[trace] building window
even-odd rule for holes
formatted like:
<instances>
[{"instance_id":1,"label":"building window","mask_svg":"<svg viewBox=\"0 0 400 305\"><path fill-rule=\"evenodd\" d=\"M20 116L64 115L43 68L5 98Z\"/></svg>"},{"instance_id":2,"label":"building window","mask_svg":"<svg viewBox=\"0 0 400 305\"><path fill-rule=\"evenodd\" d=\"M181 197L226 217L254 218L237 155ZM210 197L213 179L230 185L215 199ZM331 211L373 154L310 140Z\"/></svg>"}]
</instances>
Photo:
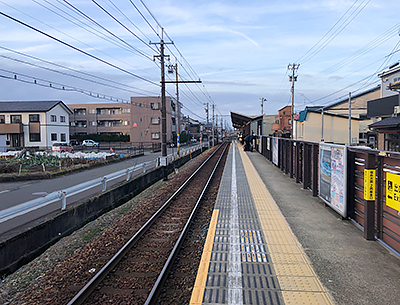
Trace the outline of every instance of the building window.
<instances>
[{"instance_id":1,"label":"building window","mask_svg":"<svg viewBox=\"0 0 400 305\"><path fill-rule=\"evenodd\" d=\"M51 141L57 141L57 134L56 133L52 133L51 136Z\"/></svg>"},{"instance_id":2,"label":"building window","mask_svg":"<svg viewBox=\"0 0 400 305\"><path fill-rule=\"evenodd\" d=\"M172 125L176 125L176 119L174 118L172 118Z\"/></svg>"},{"instance_id":3,"label":"building window","mask_svg":"<svg viewBox=\"0 0 400 305\"><path fill-rule=\"evenodd\" d=\"M0 115L0 124L5 124L5 115Z\"/></svg>"},{"instance_id":4,"label":"building window","mask_svg":"<svg viewBox=\"0 0 400 305\"><path fill-rule=\"evenodd\" d=\"M56 115L51 115L51 122L57 122L57 118Z\"/></svg>"},{"instance_id":5,"label":"building window","mask_svg":"<svg viewBox=\"0 0 400 305\"><path fill-rule=\"evenodd\" d=\"M40 120L40 115L38 114L30 114L29 117L29 122L39 122Z\"/></svg>"},{"instance_id":6,"label":"building window","mask_svg":"<svg viewBox=\"0 0 400 305\"><path fill-rule=\"evenodd\" d=\"M21 115L11 115L10 120L11 118L11 122L12 124L17 123L22 123L22 120Z\"/></svg>"},{"instance_id":7,"label":"building window","mask_svg":"<svg viewBox=\"0 0 400 305\"><path fill-rule=\"evenodd\" d=\"M140 118L140 122L142 122L142 118Z\"/></svg>"},{"instance_id":8,"label":"building window","mask_svg":"<svg viewBox=\"0 0 400 305\"><path fill-rule=\"evenodd\" d=\"M155 133L151 133L151 138L154 139L160 139L160 133L158 132L153 132Z\"/></svg>"},{"instance_id":9,"label":"building window","mask_svg":"<svg viewBox=\"0 0 400 305\"><path fill-rule=\"evenodd\" d=\"M97 122L95 121L89 121L89 125L92 126L96 126L97 124Z\"/></svg>"},{"instance_id":10,"label":"building window","mask_svg":"<svg viewBox=\"0 0 400 305\"><path fill-rule=\"evenodd\" d=\"M130 125L130 121L123 121L123 125L125 126L129 126Z\"/></svg>"},{"instance_id":11,"label":"building window","mask_svg":"<svg viewBox=\"0 0 400 305\"><path fill-rule=\"evenodd\" d=\"M66 140L66 134L65 133L61 133L60 135L61 139L59 139L63 142L67 141Z\"/></svg>"},{"instance_id":12,"label":"building window","mask_svg":"<svg viewBox=\"0 0 400 305\"><path fill-rule=\"evenodd\" d=\"M143 133L141 131L140 136L141 137L143 137Z\"/></svg>"},{"instance_id":13,"label":"building window","mask_svg":"<svg viewBox=\"0 0 400 305\"><path fill-rule=\"evenodd\" d=\"M75 108L74 110L74 114L77 115L86 115L86 108Z\"/></svg>"},{"instance_id":14,"label":"building window","mask_svg":"<svg viewBox=\"0 0 400 305\"><path fill-rule=\"evenodd\" d=\"M122 113L130 113L130 108L123 108L122 111Z\"/></svg>"},{"instance_id":15,"label":"building window","mask_svg":"<svg viewBox=\"0 0 400 305\"><path fill-rule=\"evenodd\" d=\"M76 121L76 125L77 127L81 127L86 128L87 126L87 121L85 120L81 121Z\"/></svg>"},{"instance_id":16,"label":"building window","mask_svg":"<svg viewBox=\"0 0 400 305\"><path fill-rule=\"evenodd\" d=\"M151 118L151 124L156 125L160 124L160 118L156 117L158 118Z\"/></svg>"},{"instance_id":17,"label":"building window","mask_svg":"<svg viewBox=\"0 0 400 305\"><path fill-rule=\"evenodd\" d=\"M96 109L89 109L88 112L90 114L96 114Z\"/></svg>"},{"instance_id":18,"label":"building window","mask_svg":"<svg viewBox=\"0 0 400 305\"><path fill-rule=\"evenodd\" d=\"M30 142L40 142L40 133L30 133L29 136Z\"/></svg>"},{"instance_id":19,"label":"building window","mask_svg":"<svg viewBox=\"0 0 400 305\"><path fill-rule=\"evenodd\" d=\"M66 122L66 120L65 116L60 116L60 122Z\"/></svg>"},{"instance_id":20,"label":"building window","mask_svg":"<svg viewBox=\"0 0 400 305\"><path fill-rule=\"evenodd\" d=\"M151 109L156 110L160 109L159 108L159 103L150 103L150 105Z\"/></svg>"}]
</instances>

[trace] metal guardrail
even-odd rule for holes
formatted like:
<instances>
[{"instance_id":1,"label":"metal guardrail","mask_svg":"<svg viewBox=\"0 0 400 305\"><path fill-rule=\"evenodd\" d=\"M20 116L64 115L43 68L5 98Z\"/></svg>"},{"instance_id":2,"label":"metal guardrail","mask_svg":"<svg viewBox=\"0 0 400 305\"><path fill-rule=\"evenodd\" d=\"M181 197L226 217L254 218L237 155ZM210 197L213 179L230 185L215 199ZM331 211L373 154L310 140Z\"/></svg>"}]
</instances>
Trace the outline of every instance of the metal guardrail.
<instances>
[{"instance_id":1,"label":"metal guardrail","mask_svg":"<svg viewBox=\"0 0 400 305\"><path fill-rule=\"evenodd\" d=\"M31 200L6 209L0 211L0 223L4 222L46 206L55 202L60 201L61 205L61 210L65 210L67 205L67 198L85 191L100 185L103 185L102 192L106 191L107 186L107 182L126 176L126 181L129 181L132 173L141 169L143 170L143 175L148 169L158 168L161 163L159 159L163 157L158 157L157 159L139 164L110 174L105 176L101 177L61 190L55 191L43 197ZM167 156L168 164L176 159L191 153L200 147L196 146L181 150L179 155L175 152Z\"/></svg>"}]
</instances>

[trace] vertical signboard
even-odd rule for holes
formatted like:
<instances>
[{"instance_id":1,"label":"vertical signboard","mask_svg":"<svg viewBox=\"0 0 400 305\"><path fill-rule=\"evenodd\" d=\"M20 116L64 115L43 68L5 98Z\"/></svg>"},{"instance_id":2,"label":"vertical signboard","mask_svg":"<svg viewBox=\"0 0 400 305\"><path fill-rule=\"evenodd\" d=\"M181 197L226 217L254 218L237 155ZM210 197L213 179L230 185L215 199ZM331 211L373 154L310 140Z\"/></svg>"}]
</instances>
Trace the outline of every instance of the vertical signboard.
<instances>
[{"instance_id":1,"label":"vertical signboard","mask_svg":"<svg viewBox=\"0 0 400 305\"><path fill-rule=\"evenodd\" d=\"M375 170L365 169L364 170L364 199L370 201L376 200L375 199L375 178L376 174Z\"/></svg>"},{"instance_id":2,"label":"vertical signboard","mask_svg":"<svg viewBox=\"0 0 400 305\"><path fill-rule=\"evenodd\" d=\"M260 136L258 142L258 147L259 153L262 153L262 146L263 148L262 143L263 142L262 139L263 139L262 136Z\"/></svg>"},{"instance_id":3,"label":"vertical signboard","mask_svg":"<svg viewBox=\"0 0 400 305\"><path fill-rule=\"evenodd\" d=\"M267 140L267 150L270 151L271 150L270 147L270 142L271 138L268 137Z\"/></svg>"},{"instance_id":4,"label":"vertical signboard","mask_svg":"<svg viewBox=\"0 0 400 305\"><path fill-rule=\"evenodd\" d=\"M277 166L279 166L279 156L278 151L279 153L278 139L279 138L275 137L272 139L273 143L272 141L273 149L273 163Z\"/></svg>"},{"instance_id":5,"label":"vertical signboard","mask_svg":"<svg viewBox=\"0 0 400 305\"><path fill-rule=\"evenodd\" d=\"M386 172L386 181L387 179L386 188L386 205L398 211L400 211L400 175L394 174L395 173Z\"/></svg>"},{"instance_id":6,"label":"vertical signboard","mask_svg":"<svg viewBox=\"0 0 400 305\"><path fill-rule=\"evenodd\" d=\"M347 217L347 207L346 203L347 193L346 195L347 187L347 181L346 150L345 146L332 144L320 143L319 146L319 197L323 200L343 217Z\"/></svg>"}]
</instances>

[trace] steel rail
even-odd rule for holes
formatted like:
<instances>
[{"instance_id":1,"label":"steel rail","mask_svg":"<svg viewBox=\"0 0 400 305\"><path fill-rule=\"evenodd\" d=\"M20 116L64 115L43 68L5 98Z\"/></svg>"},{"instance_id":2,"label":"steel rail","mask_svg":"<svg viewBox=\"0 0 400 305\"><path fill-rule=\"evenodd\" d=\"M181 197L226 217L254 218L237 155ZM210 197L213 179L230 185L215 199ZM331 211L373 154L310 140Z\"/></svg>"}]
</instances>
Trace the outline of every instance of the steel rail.
<instances>
[{"instance_id":1,"label":"steel rail","mask_svg":"<svg viewBox=\"0 0 400 305\"><path fill-rule=\"evenodd\" d=\"M215 166L203 190L196 203L194 208L191 213L176 243L167 260L150 293L145 303L147 305L156 304L157 299L166 280L176 258L183 243L196 214L204 195L208 188L219 164L225 154L228 145L225 145L224 149Z\"/></svg>"},{"instance_id":2,"label":"steel rail","mask_svg":"<svg viewBox=\"0 0 400 305\"><path fill-rule=\"evenodd\" d=\"M178 194L180 194L187 185L207 163L219 150L219 148L211 154L196 170L171 196L134 235L134 236L130 238L128 242L104 265L100 271L95 274L92 278L74 297L67 305L75 305L82 304L102 281L114 268L121 260L126 254L137 242L143 235L168 207Z\"/></svg>"}]
</instances>

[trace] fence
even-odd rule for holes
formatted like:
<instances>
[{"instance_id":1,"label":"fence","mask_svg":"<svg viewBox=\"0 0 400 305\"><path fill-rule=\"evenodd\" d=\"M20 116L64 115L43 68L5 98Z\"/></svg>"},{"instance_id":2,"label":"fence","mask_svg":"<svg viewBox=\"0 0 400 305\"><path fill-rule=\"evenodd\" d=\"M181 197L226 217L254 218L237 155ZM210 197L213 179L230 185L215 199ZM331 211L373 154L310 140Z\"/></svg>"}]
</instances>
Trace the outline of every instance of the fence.
<instances>
[{"instance_id":1,"label":"fence","mask_svg":"<svg viewBox=\"0 0 400 305\"><path fill-rule=\"evenodd\" d=\"M363 229L365 238L369 240L376 239L396 252L400 254L400 153L376 150L365 147L348 146L271 137L259 137L255 142L255 149L291 178L295 179L297 183L301 183L304 189L309 189L313 196L318 196L341 215L343 219L350 219L356 223Z\"/></svg>"}]
</instances>

